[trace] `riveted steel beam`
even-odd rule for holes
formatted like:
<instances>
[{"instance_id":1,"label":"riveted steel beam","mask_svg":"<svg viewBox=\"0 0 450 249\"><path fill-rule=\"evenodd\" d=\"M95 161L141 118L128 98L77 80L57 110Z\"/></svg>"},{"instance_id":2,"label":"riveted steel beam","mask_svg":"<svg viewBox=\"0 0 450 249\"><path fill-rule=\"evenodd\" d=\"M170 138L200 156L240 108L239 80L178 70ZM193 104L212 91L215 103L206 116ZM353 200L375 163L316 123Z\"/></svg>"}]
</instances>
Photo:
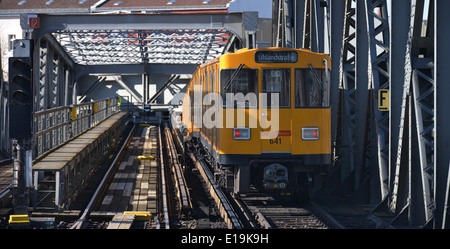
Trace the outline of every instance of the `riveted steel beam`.
<instances>
[{"instance_id":1,"label":"riveted steel beam","mask_svg":"<svg viewBox=\"0 0 450 249\"><path fill-rule=\"evenodd\" d=\"M435 222L434 227L439 228L449 228L447 213L444 216L444 211L448 208L449 204L450 188L449 170L450 160L450 131L447 126L450 122L449 108L450 104L449 92L450 93L450 64L446 55L450 54L449 43L450 45L450 35L448 31L448 25L450 22L450 15L447 13L450 8L450 2L443 0L434 0L434 14L435 18L434 29L434 60L435 64L434 69L435 82L434 99L435 114L434 127L434 149L435 167L434 171L435 207Z\"/></svg>"},{"instance_id":2,"label":"riveted steel beam","mask_svg":"<svg viewBox=\"0 0 450 249\"><path fill-rule=\"evenodd\" d=\"M385 111L379 111L377 107L378 91L381 89L389 89L389 63L390 56L389 23L387 9L387 1L365 1L366 10L365 11L367 22L367 29L369 41L369 62L368 66L369 82L369 88L372 92L372 105L368 111L372 113L370 116L375 118L376 131L372 129L372 134L376 132L375 137L371 136L371 134L367 134L368 139L377 149L376 157L372 158L375 153L369 152L364 155L368 163L371 164L378 159L378 163L374 163L371 167L378 165L378 169L380 181L380 193L382 197L388 196L389 144L389 112ZM377 138L375 142L369 140Z\"/></svg>"},{"instance_id":3,"label":"riveted steel beam","mask_svg":"<svg viewBox=\"0 0 450 249\"><path fill-rule=\"evenodd\" d=\"M66 15L62 16L54 15L40 15L41 21L41 28L33 33L36 38L51 33L77 64L88 65L157 63L174 64L201 64L220 55L231 36L237 37L241 48L246 44L250 47L255 45L254 36L257 24L257 12L245 12L241 13L215 14L169 14L147 15Z\"/></svg>"},{"instance_id":4,"label":"riveted steel beam","mask_svg":"<svg viewBox=\"0 0 450 249\"><path fill-rule=\"evenodd\" d=\"M448 53L447 45L450 39L450 35L445 30L445 23L449 23L449 16L439 11L449 7L448 2L437 0L433 1L415 0L411 2L410 11L409 33L406 44L405 73L400 117L399 122L398 144L390 205L391 211L399 215L405 213L409 225L443 228L448 227L447 212L450 184L448 172L450 159L448 152L450 150L448 129L444 128L449 121L448 116L444 114L450 104L447 96L450 91L448 84L450 77L446 70L448 63L442 58L443 53ZM396 129L392 123L391 130ZM424 13L424 9L428 9L428 13ZM422 21L426 19L426 24Z\"/></svg>"}]
</instances>

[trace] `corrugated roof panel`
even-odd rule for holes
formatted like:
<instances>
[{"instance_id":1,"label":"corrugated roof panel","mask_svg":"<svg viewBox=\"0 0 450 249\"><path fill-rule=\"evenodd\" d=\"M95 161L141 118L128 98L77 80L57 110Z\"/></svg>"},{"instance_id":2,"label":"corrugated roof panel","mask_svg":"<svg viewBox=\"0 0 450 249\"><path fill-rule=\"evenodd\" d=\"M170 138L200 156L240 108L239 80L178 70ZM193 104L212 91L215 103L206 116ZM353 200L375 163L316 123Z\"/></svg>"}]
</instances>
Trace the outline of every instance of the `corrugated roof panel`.
<instances>
[{"instance_id":1,"label":"corrugated roof panel","mask_svg":"<svg viewBox=\"0 0 450 249\"><path fill-rule=\"evenodd\" d=\"M199 30L195 29L187 30L178 30L169 29L165 30L85 30L59 31L52 34L55 38L69 55L77 63L84 65L93 65L155 63L172 64L201 64L220 55L224 47L227 43L230 37L230 33L225 30Z\"/></svg>"},{"instance_id":2,"label":"corrugated roof panel","mask_svg":"<svg viewBox=\"0 0 450 249\"><path fill-rule=\"evenodd\" d=\"M0 3L0 13L5 12L13 12L13 10L26 10L30 10L30 12L37 12L32 10L39 10L38 13L50 13L54 12L54 9L64 9L71 10L83 8L82 9L88 10L90 6L94 5L99 0L2 0ZM48 9L50 11L45 11Z\"/></svg>"},{"instance_id":3,"label":"corrugated roof panel","mask_svg":"<svg viewBox=\"0 0 450 249\"><path fill-rule=\"evenodd\" d=\"M210 9L226 9L228 4L234 0L153 0L149 1L143 0L110 0L97 7L98 10L106 9L110 10L111 9L115 10L119 9L132 10L134 9L139 10L147 9L148 10L171 10L172 8L175 10ZM2 0L0 3L0 13L5 10L31 10L35 9L45 13L44 9L68 9L89 8L97 3L99 0Z\"/></svg>"},{"instance_id":4,"label":"corrugated roof panel","mask_svg":"<svg viewBox=\"0 0 450 249\"><path fill-rule=\"evenodd\" d=\"M216 8L222 9L227 8L227 4L233 1L231 0L213 0L215 1L209 0L154 0L150 1L136 0L123 0L123 4L119 6L115 6L113 5L115 1L110 1L101 6L99 9L107 9L117 7L130 9L134 8L141 9L145 8L150 10L153 9L168 9L172 8L177 9L189 8L189 9L193 8L197 8L202 9L211 7L212 8Z\"/></svg>"}]
</instances>

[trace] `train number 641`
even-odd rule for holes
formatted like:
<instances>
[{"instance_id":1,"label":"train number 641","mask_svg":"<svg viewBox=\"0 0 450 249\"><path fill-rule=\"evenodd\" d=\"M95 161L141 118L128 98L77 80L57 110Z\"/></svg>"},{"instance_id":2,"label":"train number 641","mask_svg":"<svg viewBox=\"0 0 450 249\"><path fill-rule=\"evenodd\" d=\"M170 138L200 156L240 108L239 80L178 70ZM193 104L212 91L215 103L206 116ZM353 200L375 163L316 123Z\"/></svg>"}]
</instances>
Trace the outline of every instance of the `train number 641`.
<instances>
[{"instance_id":1,"label":"train number 641","mask_svg":"<svg viewBox=\"0 0 450 249\"><path fill-rule=\"evenodd\" d=\"M274 139L270 139L269 142L271 144L281 144L281 138L278 138Z\"/></svg>"}]
</instances>

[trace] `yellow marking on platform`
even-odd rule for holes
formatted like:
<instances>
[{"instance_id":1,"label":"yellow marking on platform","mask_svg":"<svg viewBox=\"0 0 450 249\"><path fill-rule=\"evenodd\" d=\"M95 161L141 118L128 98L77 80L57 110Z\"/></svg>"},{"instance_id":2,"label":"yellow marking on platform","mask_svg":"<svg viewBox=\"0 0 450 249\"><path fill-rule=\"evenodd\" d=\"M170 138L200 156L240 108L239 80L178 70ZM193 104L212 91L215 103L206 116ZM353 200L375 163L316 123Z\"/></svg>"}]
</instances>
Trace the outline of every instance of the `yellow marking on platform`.
<instances>
[{"instance_id":1,"label":"yellow marking on platform","mask_svg":"<svg viewBox=\"0 0 450 249\"><path fill-rule=\"evenodd\" d=\"M150 220L152 216L151 212L135 211L125 211L124 214L130 214L135 215L135 220L140 221L146 221Z\"/></svg>"},{"instance_id":2,"label":"yellow marking on platform","mask_svg":"<svg viewBox=\"0 0 450 249\"><path fill-rule=\"evenodd\" d=\"M10 215L9 222L11 224L28 223L30 222L29 217L28 215Z\"/></svg>"},{"instance_id":3,"label":"yellow marking on platform","mask_svg":"<svg viewBox=\"0 0 450 249\"><path fill-rule=\"evenodd\" d=\"M137 159L140 160L155 160L155 157L153 156L138 156Z\"/></svg>"}]
</instances>

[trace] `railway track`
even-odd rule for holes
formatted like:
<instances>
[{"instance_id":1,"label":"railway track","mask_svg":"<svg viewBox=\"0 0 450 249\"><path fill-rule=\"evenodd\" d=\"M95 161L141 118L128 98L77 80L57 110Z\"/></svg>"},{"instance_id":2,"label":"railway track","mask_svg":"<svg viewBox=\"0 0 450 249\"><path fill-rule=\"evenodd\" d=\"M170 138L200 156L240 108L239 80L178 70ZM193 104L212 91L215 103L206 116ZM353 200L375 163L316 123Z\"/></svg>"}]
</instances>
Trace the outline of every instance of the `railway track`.
<instances>
[{"instance_id":1,"label":"railway track","mask_svg":"<svg viewBox=\"0 0 450 249\"><path fill-rule=\"evenodd\" d=\"M179 214L179 216L187 214L192 209L192 205L190 196L188 188L186 182L184 174L184 169L180 162L179 158L179 153L178 153L174 142L174 138L172 137L172 133L169 127L165 123L164 128L164 132L166 141L167 155L169 159L169 163L170 167L174 180L175 188L175 192L177 199Z\"/></svg>"},{"instance_id":2,"label":"railway track","mask_svg":"<svg viewBox=\"0 0 450 249\"><path fill-rule=\"evenodd\" d=\"M71 223L70 229L80 229L86 227L85 224L88 220L90 214L94 208L94 204L98 202L103 197L104 197L103 193L109 184L118 163L122 159L125 150L128 146L131 140L135 130L137 126L133 126L126 139L107 171L104 176L91 198L80 218L72 224Z\"/></svg>"},{"instance_id":3,"label":"railway track","mask_svg":"<svg viewBox=\"0 0 450 249\"><path fill-rule=\"evenodd\" d=\"M190 153L190 158L193 164L203 180L206 186L205 187L217 207L217 210L229 229L243 229L244 227L242 221L242 219L237 212L233 204L234 204L225 191L221 188L218 185L215 181L213 175L206 164L206 162L201 158L197 157L194 153Z\"/></svg>"},{"instance_id":4,"label":"railway track","mask_svg":"<svg viewBox=\"0 0 450 249\"><path fill-rule=\"evenodd\" d=\"M339 222L332 217L318 205L311 201L307 202L298 202L291 198L276 198L269 194L254 189L249 193L235 197L234 195L219 187L215 181L212 173L205 160L194 153L190 152L189 157L192 162L193 166L200 176L206 187L219 210L220 214L229 229L248 229L255 228L278 229L326 229L330 228L337 229L345 228ZM191 184L192 180L191 178L187 185Z\"/></svg>"},{"instance_id":5,"label":"railway track","mask_svg":"<svg viewBox=\"0 0 450 249\"><path fill-rule=\"evenodd\" d=\"M237 196L227 193L225 189L220 188L215 182L213 175L210 171L205 161L191 152L190 157L196 168L209 189L209 193L213 198L220 211L221 216L227 224L228 228L237 229L251 229L255 228L276 229L340 229L344 228L342 225L327 213L318 205L310 201L306 202L299 202L289 197L277 198L272 195L253 189L250 193Z\"/></svg>"},{"instance_id":6,"label":"railway track","mask_svg":"<svg viewBox=\"0 0 450 249\"><path fill-rule=\"evenodd\" d=\"M156 126L142 125L134 125L120 149L115 155L113 160L87 205L83 210L82 215L73 223L69 223L65 226L74 229L100 229L105 227L109 229L120 228L130 228L133 223L136 228L152 228L159 226L157 209L159 186L158 182L157 151L158 142L157 137L158 132ZM124 224L120 226L115 226L115 223ZM152 218L152 214L156 216Z\"/></svg>"},{"instance_id":7,"label":"railway track","mask_svg":"<svg viewBox=\"0 0 450 249\"><path fill-rule=\"evenodd\" d=\"M273 229L343 229L342 225L312 201L299 201L290 197L280 196L276 196L258 191L256 189L252 189L250 193L240 195L236 201L242 203L241 206L246 207L242 212L246 212L248 217L252 217L258 225L258 228Z\"/></svg>"},{"instance_id":8,"label":"railway track","mask_svg":"<svg viewBox=\"0 0 450 249\"><path fill-rule=\"evenodd\" d=\"M246 229L255 228L278 229L316 229L343 228L339 223L327 214L317 205L311 202L297 202L287 197L278 197L253 189L249 193L234 196L218 186L214 179L214 176L204 159L191 152L187 153L188 157L183 160L184 149L176 132L172 132L168 126L156 126L148 127L134 126L127 137L88 204L81 212L81 216L75 222L69 222L57 228L88 229L108 229L116 216L126 211L138 211L137 207L141 204L141 211L148 211L150 204L146 202L144 208L139 200L148 200L151 195L155 202L152 212L152 219L132 228L147 229L172 229L213 228ZM117 183L117 173L121 178L125 175L137 175L141 173L145 175L146 182L134 183L130 185L128 180L121 179ZM149 155L150 149L155 160L151 163L137 162L138 155ZM150 171L154 182L153 190L147 189L138 191L129 189L125 186L137 187L150 185ZM120 196L129 196L133 193L140 193L132 198L113 201L111 189ZM124 203L123 210L117 210L117 203ZM134 167L138 172L125 171L129 167ZM104 204L115 203L116 209ZM139 195L144 194L145 198Z\"/></svg>"},{"instance_id":9,"label":"railway track","mask_svg":"<svg viewBox=\"0 0 450 249\"><path fill-rule=\"evenodd\" d=\"M105 174L93 193L87 205L81 209L81 216L75 221L65 221L59 224L57 228L62 229L104 229L114 222L115 217L129 211L137 211L139 206L141 211L149 211L150 205L142 206L143 200L150 200L150 193L157 203L152 205L152 221L135 228L144 228L167 229L180 228L179 222L189 216L192 210L192 204L189 190L184 174L185 169L179 159L179 154L170 130L167 126L158 126L134 125L123 144L116 154ZM143 185L149 186L152 179L153 185L152 190L135 190ZM145 178L149 183L140 181L135 183L130 182L130 177L134 179L139 178ZM150 165L146 159L153 161L154 168L145 168ZM153 148L151 157L149 153L152 146L158 149ZM200 187L195 189L200 192Z\"/></svg>"},{"instance_id":10,"label":"railway track","mask_svg":"<svg viewBox=\"0 0 450 249\"><path fill-rule=\"evenodd\" d=\"M188 183L189 189L191 193L193 206L192 212L190 217L186 219L181 221L183 228L188 229L224 229L228 227L224 220L220 216L218 210L217 205L213 197L209 193L206 189L208 189L208 184L204 180L201 175L198 169L194 167L190 167L186 172L185 176Z\"/></svg>"},{"instance_id":11,"label":"railway track","mask_svg":"<svg viewBox=\"0 0 450 249\"><path fill-rule=\"evenodd\" d=\"M157 219L158 221L162 219L163 221L164 228L169 229L170 229L169 208L169 198L167 192L167 186L168 184L166 180L165 158L164 155L162 133L161 129L160 127L158 134L159 161L160 167L160 172L161 196L161 200L162 200L159 206L160 206L162 210L160 213L160 219ZM162 222L158 222L157 227L159 228L161 223Z\"/></svg>"}]
</instances>

